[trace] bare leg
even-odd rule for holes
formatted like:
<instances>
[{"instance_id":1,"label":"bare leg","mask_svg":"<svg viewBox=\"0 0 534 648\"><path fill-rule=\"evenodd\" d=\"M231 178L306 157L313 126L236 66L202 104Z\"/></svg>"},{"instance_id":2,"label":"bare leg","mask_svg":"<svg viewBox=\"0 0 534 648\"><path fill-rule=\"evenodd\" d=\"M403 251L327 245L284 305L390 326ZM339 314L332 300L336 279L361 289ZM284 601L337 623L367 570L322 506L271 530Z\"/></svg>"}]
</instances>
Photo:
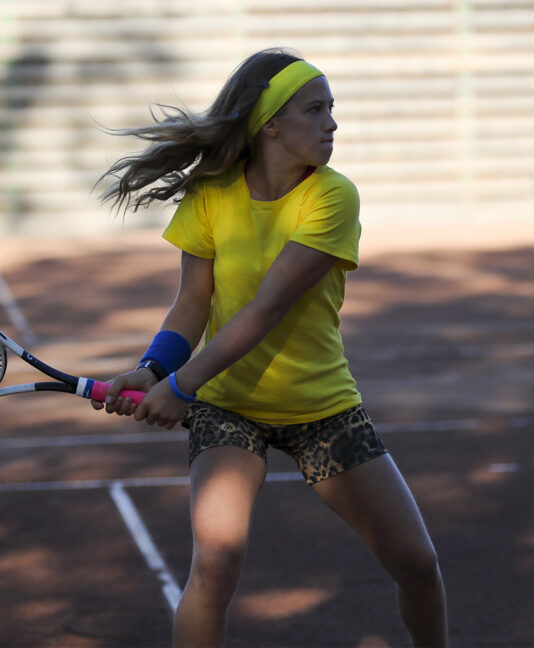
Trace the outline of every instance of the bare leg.
<instances>
[{"instance_id":1,"label":"bare leg","mask_svg":"<svg viewBox=\"0 0 534 648\"><path fill-rule=\"evenodd\" d=\"M236 588L246 547L251 515L254 503L265 478L266 470L265 462L259 457L241 448L225 446L212 448L201 453L194 461L191 468L191 501L193 536L193 555L190 575L175 617L174 630L174 648L214 648L223 644L226 621L226 611Z\"/></svg>"},{"instance_id":2,"label":"bare leg","mask_svg":"<svg viewBox=\"0 0 534 648\"><path fill-rule=\"evenodd\" d=\"M319 483L313 488L328 505L354 528L370 546L381 563L397 583L400 613L415 646L424 647L442 647L447 645L447 627L445 593L435 551L417 506L409 489L391 457L387 454Z\"/></svg>"}]
</instances>

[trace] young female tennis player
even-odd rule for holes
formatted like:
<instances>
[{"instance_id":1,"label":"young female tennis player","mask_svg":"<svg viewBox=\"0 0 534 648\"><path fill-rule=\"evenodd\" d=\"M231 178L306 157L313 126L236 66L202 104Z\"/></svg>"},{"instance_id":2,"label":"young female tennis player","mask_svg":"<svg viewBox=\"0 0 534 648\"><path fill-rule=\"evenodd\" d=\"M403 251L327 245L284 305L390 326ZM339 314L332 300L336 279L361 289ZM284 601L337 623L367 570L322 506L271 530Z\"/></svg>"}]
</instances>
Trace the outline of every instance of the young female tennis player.
<instances>
[{"instance_id":1,"label":"young female tennis player","mask_svg":"<svg viewBox=\"0 0 534 648\"><path fill-rule=\"evenodd\" d=\"M182 250L181 284L175 301L137 369L117 377L111 384L106 410L120 414L134 414L137 420L170 428L180 421L190 430L191 499L194 546L190 576L175 617L174 638L175 647L220 646L224 640L226 611L238 583L253 506L266 474L266 451L269 444L293 456L311 488L364 538L397 585L400 613L416 646L446 646L446 616L444 592L436 554L414 499L366 414L343 353L338 313L343 301L346 272L358 267L359 197L354 184L328 166L337 125L332 115L333 98L326 78L317 68L283 50L267 50L251 56L236 69L205 116L195 115L179 109L164 108L164 117L149 127L122 131L151 141L142 155L120 160L107 172L120 177L103 196L121 206L183 197L163 237ZM138 408L116 396L125 387L149 392ZM205 346L191 357L205 331Z\"/></svg>"}]
</instances>

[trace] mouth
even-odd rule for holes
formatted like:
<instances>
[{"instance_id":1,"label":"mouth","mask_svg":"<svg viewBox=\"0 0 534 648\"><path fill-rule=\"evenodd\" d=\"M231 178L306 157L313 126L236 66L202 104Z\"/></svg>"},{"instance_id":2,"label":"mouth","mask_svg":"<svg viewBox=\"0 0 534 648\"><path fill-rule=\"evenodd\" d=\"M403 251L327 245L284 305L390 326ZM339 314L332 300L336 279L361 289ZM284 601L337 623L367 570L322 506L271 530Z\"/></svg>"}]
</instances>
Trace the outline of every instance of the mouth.
<instances>
[{"instance_id":1,"label":"mouth","mask_svg":"<svg viewBox=\"0 0 534 648\"><path fill-rule=\"evenodd\" d=\"M328 138L330 139L323 139L322 138L321 143L326 143L333 144L334 141L333 138Z\"/></svg>"}]
</instances>

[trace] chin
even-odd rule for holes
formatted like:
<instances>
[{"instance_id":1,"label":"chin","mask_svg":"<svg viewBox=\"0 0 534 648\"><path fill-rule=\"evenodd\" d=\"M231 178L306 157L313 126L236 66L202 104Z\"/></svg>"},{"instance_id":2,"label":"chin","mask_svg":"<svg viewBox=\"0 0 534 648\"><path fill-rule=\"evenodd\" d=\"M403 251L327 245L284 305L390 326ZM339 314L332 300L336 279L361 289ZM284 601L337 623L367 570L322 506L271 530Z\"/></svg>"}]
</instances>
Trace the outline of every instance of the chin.
<instances>
[{"instance_id":1,"label":"chin","mask_svg":"<svg viewBox=\"0 0 534 648\"><path fill-rule=\"evenodd\" d=\"M332 153L331 151L329 154L326 154L321 156L317 156L317 160L310 164L313 166L322 166L327 165L330 160Z\"/></svg>"}]
</instances>

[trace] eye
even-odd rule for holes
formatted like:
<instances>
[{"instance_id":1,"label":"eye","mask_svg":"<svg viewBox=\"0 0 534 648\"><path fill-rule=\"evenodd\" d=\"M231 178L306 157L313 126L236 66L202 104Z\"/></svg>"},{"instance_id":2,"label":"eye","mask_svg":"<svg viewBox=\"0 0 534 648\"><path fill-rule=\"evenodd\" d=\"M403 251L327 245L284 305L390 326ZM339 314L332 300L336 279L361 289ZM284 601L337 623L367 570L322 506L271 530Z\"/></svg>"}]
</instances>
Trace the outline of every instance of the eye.
<instances>
[{"instance_id":1,"label":"eye","mask_svg":"<svg viewBox=\"0 0 534 648\"><path fill-rule=\"evenodd\" d=\"M332 102L329 106L329 110L331 114L332 113L335 106L334 102L333 104Z\"/></svg>"},{"instance_id":2,"label":"eye","mask_svg":"<svg viewBox=\"0 0 534 648\"><path fill-rule=\"evenodd\" d=\"M309 112L310 112L313 114L315 114L319 112L320 110L320 106L318 105L314 105L309 108Z\"/></svg>"}]
</instances>

